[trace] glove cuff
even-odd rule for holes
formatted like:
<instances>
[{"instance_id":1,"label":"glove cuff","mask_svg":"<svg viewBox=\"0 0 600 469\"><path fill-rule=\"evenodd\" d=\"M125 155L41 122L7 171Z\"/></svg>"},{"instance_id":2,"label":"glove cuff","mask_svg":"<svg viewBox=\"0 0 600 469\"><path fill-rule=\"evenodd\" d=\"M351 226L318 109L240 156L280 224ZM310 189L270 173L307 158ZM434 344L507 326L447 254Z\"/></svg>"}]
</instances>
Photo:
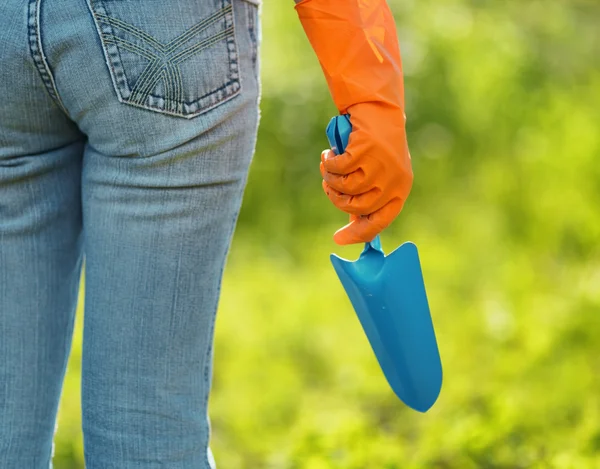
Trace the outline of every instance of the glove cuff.
<instances>
[{"instance_id":1,"label":"glove cuff","mask_svg":"<svg viewBox=\"0 0 600 469\"><path fill-rule=\"evenodd\" d=\"M348 112L352 105L367 102L376 102L399 108L404 111L404 98L403 79L400 52L394 18L385 0L302 0L295 7L304 30L324 72L333 100L341 114Z\"/></svg>"}]
</instances>

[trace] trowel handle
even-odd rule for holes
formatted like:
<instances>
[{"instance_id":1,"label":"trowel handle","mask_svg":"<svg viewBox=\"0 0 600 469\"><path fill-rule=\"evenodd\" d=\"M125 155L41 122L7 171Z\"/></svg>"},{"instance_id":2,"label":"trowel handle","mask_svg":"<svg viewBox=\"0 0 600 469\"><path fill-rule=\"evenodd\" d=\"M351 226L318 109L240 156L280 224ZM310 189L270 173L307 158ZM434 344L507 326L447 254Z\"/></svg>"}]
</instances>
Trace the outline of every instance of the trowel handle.
<instances>
[{"instance_id":1,"label":"trowel handle","mask_svg":"<svg viewBox=\"0 0 600 469\"><path fill-rule=\"evenodd\" d=\"M343 154L348 143L349 137L352 131L352 127L349 114L344 114L333 117L328 124L326 131L330 146L336 154ZM365 243L365 251L371 248L383 252L379 235L377 235L371 242Z\"/></svg>"}]
</instances>

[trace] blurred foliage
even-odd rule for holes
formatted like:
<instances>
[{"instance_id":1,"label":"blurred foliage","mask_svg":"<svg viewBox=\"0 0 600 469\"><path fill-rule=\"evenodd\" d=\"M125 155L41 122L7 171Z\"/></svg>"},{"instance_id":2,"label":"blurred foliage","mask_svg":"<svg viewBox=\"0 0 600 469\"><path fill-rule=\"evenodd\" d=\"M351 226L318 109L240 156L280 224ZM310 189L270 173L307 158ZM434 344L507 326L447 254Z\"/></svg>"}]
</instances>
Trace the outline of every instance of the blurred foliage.
<instances>
[{"instance_id":1,"label":"blurred foliage","mask_svg":"<svg viewBox=\"0 0 600 469\"><path fill-rule=\"evenodd\" d=\"M326 145L324 127L335 111L317 62L305 38L290 0L263 5L262 116L258 146L225 278L217 328L214 388L211 400L214 454L221 469L472 469L583 469L600 467L600 53L600 4L595 0L496 2L485 0L394 0L389 2L397 18L404 61L409 140L415 173L415 186L402 214L382 239L387 250L409 238L419 247L444 367L444 385L438 403L424 416L403 407L388 388L326 255L332 250L351 259L358 255L357 247L336 248L331 241L332 232L346 220L320 192L319 153ZM79 408L81 313L60 412L55 469L83 468Z\"/></svg>"}]
</instances>

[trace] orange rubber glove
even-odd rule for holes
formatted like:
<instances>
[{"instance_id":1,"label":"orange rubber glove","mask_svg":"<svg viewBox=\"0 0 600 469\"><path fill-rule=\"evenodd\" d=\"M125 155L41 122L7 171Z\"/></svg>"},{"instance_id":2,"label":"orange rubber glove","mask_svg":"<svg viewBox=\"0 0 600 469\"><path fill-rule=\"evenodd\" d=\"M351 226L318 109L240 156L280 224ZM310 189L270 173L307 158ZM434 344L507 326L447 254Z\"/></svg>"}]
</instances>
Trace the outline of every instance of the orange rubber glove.
<instances>
[{"instance_id":1,"label":"orange rubber glove","mask_svg":"<svg viewBox=\"0 0 600 469\"><path fill-rule=\"evenodd\" d=\"M405 129L403 82L400 52L394 19L385 0L302 0L295 7L303 27L322 67L333 99L340 113L349 113L353 127L345 153L336 156L330 149L321 154L321 169L324 190L335 206L351 215L350 223L334 233L334 241L341 245L370 241L393 221L401 210L412 186L413 176Z\"/></svg>"}]
</instances>

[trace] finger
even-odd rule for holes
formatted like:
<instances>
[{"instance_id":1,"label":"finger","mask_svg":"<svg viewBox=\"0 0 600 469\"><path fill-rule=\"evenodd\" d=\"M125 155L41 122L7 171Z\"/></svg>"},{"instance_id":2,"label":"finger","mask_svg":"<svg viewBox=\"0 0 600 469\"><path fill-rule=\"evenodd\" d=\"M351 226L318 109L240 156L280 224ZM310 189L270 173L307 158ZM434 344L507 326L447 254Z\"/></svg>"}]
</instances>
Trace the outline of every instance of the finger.
<instances>
[{"instance_id":1,"label":"finger","mask_svg":"<svg viewBox=\"0 0 600 469\"><path fill-rule=\"evenodd\" d=\"M327 158L335 156L335 152L332 152L334 151L330 149L326 149L321 152L321 162L324 162Z\"/></svg>"},{"instance_id":2,"label":"finger","mask_svg":"<svg viewBox=\"0 0 600 469\"><path fill-rule=\"evenodd\" d=\"M352 244L371 241L395 219L402 209L404 204L404 200L396 198L377 211L368 216L355 219L334 234L334 240L337 244L342 245Z\"/></svg>"},{"instance_id":3,"label":"finger","mask_svg":"<svg viewBox=\"0 0 600 469\"><path fill-rule=\"evenodd\" d=\"M326 171L335 174L339 174L341 175L348 174L357 170L359 166L359 159L354 157L351 153L347 151L337 156L333 151L322 153L322 161L325 167Z\"/></svg>"},{"instance_id":4,"label":"finger","mask_svg":"<svg viewBox=\"0 0 600 469\"><path fill-rule=\"evenodd\" d=\"M332 187L342 193L352 195L356 195L364 193L371 189L371 178L367 178L366 174L361 168L347 175L338 175L324 171L324 165L323 164L322 172L322 176L327 183Z\"/></svg>"},{"instance_id":5,"label":"finger","mask_svg":"<svg viewBox=\"0 0 600 469\"><path fill-rule=\"evenodd\" d=\"M325 180L322 180L322 186L325 193L329 198L330 192L330 190L328 185Z\"/></svg>"},{"instance_id":6,"label":"finger","mask_svg":"<svg viewBox=\"0 0 600 469\"><path fill-rule=\"evenodd\" d=\"M322 151L321 156L320 167L320 171L323 178L324 178L326 171L324 166L324 162L326 158L335 156L335 154L332 149L327 149Z\"/></svg>"},{"instance_id":7,"label":"finger","mask_svg":"<svg viewBox=\"0 0 600 469\"><path fill-rule=\"evenodd\" d=\"M342 193L329 185L327 181L323 180L323 188L331 201L337 208L347 213L355 215L368 215L376 211L384 205L385 201L381 199L382 191L378 188L374 188L364 193L357 195L351 195Z\"/></svg>"}]
</instances>

